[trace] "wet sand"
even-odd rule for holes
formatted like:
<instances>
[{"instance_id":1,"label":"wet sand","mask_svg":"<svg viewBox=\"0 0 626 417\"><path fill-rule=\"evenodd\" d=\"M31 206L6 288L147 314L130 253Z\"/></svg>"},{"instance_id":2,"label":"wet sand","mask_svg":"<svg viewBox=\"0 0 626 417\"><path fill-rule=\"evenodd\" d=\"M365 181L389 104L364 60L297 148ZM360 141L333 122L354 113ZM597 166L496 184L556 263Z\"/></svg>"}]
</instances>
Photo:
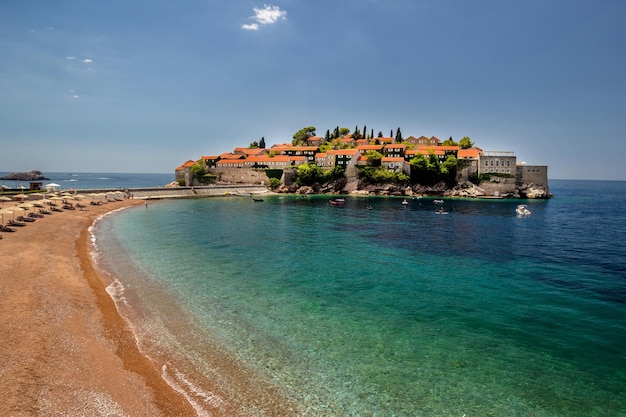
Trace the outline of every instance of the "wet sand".
<instances>
[{"instance_id":1,"label":"wet sand","mask_svg":"<svg viewBox=\"0 0 626 417\"><path fill-rule=\"evenodd\" d=\"M87 211L71 210L55 213L10 233L2 232L0 243L0 369L0 416L48 416L53 415L76 416L110 415L119 416L192 416L197 415L185 398L173 389L160 377L160 370L138 351L133 334L105 290L106 283L94 270L90 254L89 227L97 217L109 211L135 204L145 204L140 200L127 200L89 207ZM3 215L6 223L10 215Z\"/></svg>"}]
</instances>

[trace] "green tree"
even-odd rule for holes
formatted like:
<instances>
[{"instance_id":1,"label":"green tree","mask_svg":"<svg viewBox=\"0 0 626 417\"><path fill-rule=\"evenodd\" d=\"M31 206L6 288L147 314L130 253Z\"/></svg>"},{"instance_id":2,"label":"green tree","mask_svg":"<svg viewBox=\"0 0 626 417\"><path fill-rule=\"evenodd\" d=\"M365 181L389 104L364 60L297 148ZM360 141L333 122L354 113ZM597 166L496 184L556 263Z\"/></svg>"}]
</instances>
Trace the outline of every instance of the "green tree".
<instances>
[{"instance_id":1,"label":"green tree","mask_svg":"<svg viewBox=\"0 0 626 417\"><path fill-rule=\"evenodd\" d=\"M310 186L323 181L324 179L324 171L318 166L312 163L307 163L301 165L297 167L296 172L296 177L295 181L298 186Z\"/></svg>"},{"instance_id":2,"label":"green tree","mask_svg":"<svg viewBox=\"0 0 626 417\"><path fill-rule=\"evenodd\" d=\"M304 146L307 144L307 140L311 137L315 136L316 127L310 126L301 129L293 135L293 139L292 144L295 146Z\"/></svg>"},{"instance_id":3,"label":"green tree","mask_svg":"<svg viewBox=\"0 0 626 417\"><path fill-rule=\"evenodd\" d=\"M466 149L470 148L474 146L474 142L467 136L465 136L459 141L459 145L461 149Z\"/></svg>"},{"instance_id":4,"label":"green tree","mask_svg":"<svg viewBox=\"0 0 626 417\"><path fill-rule=\"evenodd\" d=\"M254 141L250 143L249 147L250 149L254 149L259 147L259 143L256 141Z\"/></svg>"},{"instance_id":5,"label":"green tree","mask_svg":"<svg viewBox=\"0 0 626 417\"><path fill-rule=\"evenodd\" d=\"M456 146L460 145L458 143L454 141L452 137L449 137L449 139L444 140L442 143L443 146Z\"/></svg>"},{"instance_id":6,"label":"green tree","mask_svg":"<svg viewBox=\"0 0 626 417\"><path fill-rule=\"evenodd\" d=\"M268 183L268 184L271 189L275 189L279 187L281 184L281 180L276 178L269 178Z\"/></svg>"},{"instance_id":7,"label":"green tree","mask_svg":"<svg viewBox=\"0 0 626 417\"><path fill-rule=\"evenodd\" d=\"M359 178L363 183L370 184L399 183L406 183L410 178L405 174L401 172L395 172L382 167L361 166L359 169Z\"/></svg>"},{"instance_id":8,"label":"green tree","mask_svg":"<svg viewBox=\"0 0 626 417\"><path fill-rule=\"evenodd\" d=\"M453 155L448 155L444 162L442 163L440 168L441 178L448 186L452 186L456 183L457 163L457 158Z\"/></svg>"},{"instance_id":9,"label":"green tree","mask_svg":"<svg viewBox=\"0 0 626 417\"><path fill-rule=\"evenodd\" d=\"M265 149L266 146L265 139L266 138L262 137L259 142L259 148Z\"/></svg>"},{"instance_id":10,"label":"green tree","mask_svg":"<svg viewBox=\"0 0 626 417\"><path fill-rule=\"evenodd\" d=\"M343 127L338 129L338 133L339 133L338 137L342 137L345 136L350 133L350 129L345 127Z\"/></svg>"},{"instance_id":11,"label":"green tree","mask_svg":"<svg viewBox=\"0 0 626 417\"><path fill-rule=\"evenodd\" d=\"M381 161L384 155L377 151L373 150L370 150L364 153L364 154L367 158L371 166L373 166L377 167L381 165Z\"/></svg>"},{"instance_id":12,"label":"green tree","mask_svg":"<svg viewBox=\"0 0 626 417\"><path fill-rule=\"evenodd\" d=\"M194 181L200 184L204 185L209 184L215 182L216 176L208 173L207 167L203 161L198 161L197 163L191 166L192 177Z\"/></svg>"},{"instance_id":13,"label":"green tree","mask_svg":"<svg viewBox=\"0 0 626 417\"><path fill-rule=\"evenodd\" d=\"M403 140L402 134L401 133L400 128L397 128L395 139L395 143L401 143Z\"/></svg>"},{"instance_id":14,"label":"green tree","mask_svg":"<svg viewBox=\"0 0 626 417\"><path fill-rule=\"evenodd\" d=\"M413 183L418 183L422 185L433 185L441 180L441 168L438 157L432 153L425 155L419 152L410 162Z\"/></svg>"}]
</instances>

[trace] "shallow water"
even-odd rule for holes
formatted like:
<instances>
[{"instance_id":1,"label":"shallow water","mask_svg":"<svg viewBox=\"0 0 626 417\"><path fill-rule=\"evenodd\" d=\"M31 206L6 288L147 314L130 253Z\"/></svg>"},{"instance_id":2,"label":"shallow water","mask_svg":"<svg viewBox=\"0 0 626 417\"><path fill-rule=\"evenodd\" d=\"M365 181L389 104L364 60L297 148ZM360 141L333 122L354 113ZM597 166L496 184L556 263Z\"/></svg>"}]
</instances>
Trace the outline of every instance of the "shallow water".
<instances>
[{"instance_id":1,"label":"shallow water","mask_svg":"<svg viewBox=\"0 0 626 417\"><path fill-rule=\"evenodd\" d=\"M119 280L117 295L124 314L130 318L147 354L167 361L170 374L178 370L187 377L185 384L203 393L192 396L200 411L221 400L207 393L205 380L227 379L210 358L220 351L299 404L298 415L394 416L616 416L625 415L626 358L622 348L626 342L626 269L622 261L625 251L626 220L621 211L626 199L626 182L552 181L553 200L527 202L533 213L528 219L514 216L515 200L444 200L447 215L437 215L432 199L411 199L405 208L396 198L346 198L345 207L328 206L327 197L268 196L258 203L244 197L165 201L107 216L96 227L100 264ZM263 415L263 411L250 406L245 415Z\"/></svg>"}]
</instances>

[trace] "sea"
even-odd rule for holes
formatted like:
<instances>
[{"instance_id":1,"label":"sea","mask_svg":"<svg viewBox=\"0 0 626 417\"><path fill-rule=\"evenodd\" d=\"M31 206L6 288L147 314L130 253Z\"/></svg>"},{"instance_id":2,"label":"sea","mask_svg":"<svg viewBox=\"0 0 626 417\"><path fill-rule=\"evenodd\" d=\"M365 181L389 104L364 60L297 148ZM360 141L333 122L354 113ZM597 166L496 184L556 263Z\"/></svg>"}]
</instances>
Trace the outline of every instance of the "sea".
<instances>
[{"instance_id":1,"label":"sea","mask_svg":"<svg viewBox=\"0 0 626 417\"><path fill-rule=\"evenodd\" d=\"M134 331L142 351L159 365L167 382L186 395L200 416L209 416L237 400L237 416L273 415L262 405L276 394L291 404L277 415L314 416L421 416L626 417L626 215L626 181L550 180L551 200L412 198L376 197L345 197L345 205L329 205L329 196L263 195L263 202L244 196L154 201L103 216L92 228L95 261L110 283L108 290ZM514 211L518 204L527 204L533 215L519 218Z\"/></svg>"},{"instance_id":2,"label":"sea","mask_svg":"<svg viewBox=\"0 0 626 417\"><path fill-rule=\"evenodd\" d=\"M43 172L44 177L48 178L49 180L42 181L44 186L50 183L58 184L60 190L98 189L96 190L122 190L128 188L139 188L162 187L174 181L174 173L156 173L99 173L65 172ZM22 187L28 189L30 185L28 181L22 181L0 180L1 185L16 189ZM0 177L8 176L11 172L0 172Z\"/></svg>"}]
</instances>

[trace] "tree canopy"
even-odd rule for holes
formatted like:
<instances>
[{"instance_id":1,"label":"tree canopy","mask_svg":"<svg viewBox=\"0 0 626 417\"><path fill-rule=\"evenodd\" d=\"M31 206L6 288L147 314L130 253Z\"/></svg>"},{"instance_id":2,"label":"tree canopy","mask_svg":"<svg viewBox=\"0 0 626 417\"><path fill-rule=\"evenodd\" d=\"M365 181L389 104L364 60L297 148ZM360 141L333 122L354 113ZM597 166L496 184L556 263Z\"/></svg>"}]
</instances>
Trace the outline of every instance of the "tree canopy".
<instances>
[{"instance_id":1,"label":"tree canopy","mask_svg":"<svg viewBox=\"0 0 626 417\"><path fill-rule=\"evenodd\" d=\"M293 139L292 144L295 146L304 146L307 144L307 140L311 137L315 136L316 132L316 128L313 126L309 126L301 129L293 135Z\"/></svg>"}]
</instances>

